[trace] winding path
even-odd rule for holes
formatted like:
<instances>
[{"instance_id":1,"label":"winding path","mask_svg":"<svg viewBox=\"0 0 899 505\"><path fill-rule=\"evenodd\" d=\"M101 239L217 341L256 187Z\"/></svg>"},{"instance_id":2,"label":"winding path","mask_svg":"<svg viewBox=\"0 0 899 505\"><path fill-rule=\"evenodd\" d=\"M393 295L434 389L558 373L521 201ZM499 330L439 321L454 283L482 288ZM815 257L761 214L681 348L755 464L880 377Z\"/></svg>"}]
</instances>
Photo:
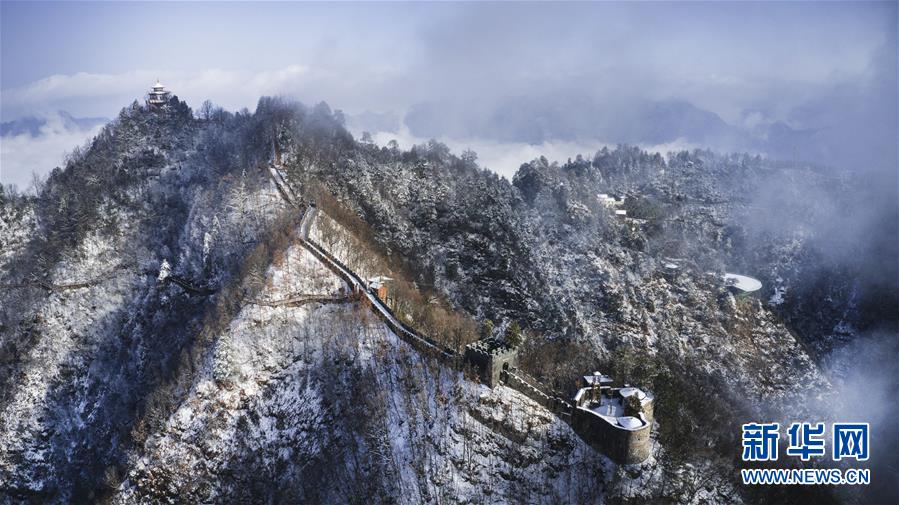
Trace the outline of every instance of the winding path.
<instances>
[{"instance_id":1,"label":"winding path","mask_svg":"<svg viewBox=\"0 0 899 505\"><path fill-rule=\"evenodd\" d=\"M401 338L418 349L432 353L441 358L452 360L459 358L458 353L426 336L420 334L400 320L378 296L370 290L368 284L348 267L309 237L310 230L319 210L313 205L302 205L297 200L277 166L272 164L268 167L270 175L282 196L289 204L303 211L303 216L299 226L299 237L302 244L315 256L345 281L354 293L358 293L367 299L372 310Z\"/></svg>"},{"instance_id":2,"label":"winding path","mask_svg":"<svg viewBox=\"0 0 899 505\"><path fill-rule=\"evenodd\" d=\"M319 210L313 203L308 205L300 203L283 176L278 166L273 163L269 165L268 171L280 194L292 206L304 213L298 228L300 243L327 267L344 280L354 293L365 297L371 310L399 337L420 352L434 356L458 368L462 366L462 356L450 348L416 331L401 321L379 297L369 288L368 284L347 266L310 238L310 231ZM501 377L504 385L520 392L553 413L562 421L569 424L589 445L594 435L586 435L578 430L578 426L572 424L575 407L558 393L552 392L536 379L516 367L503 370Z\"/></svg>"}]
</instances>

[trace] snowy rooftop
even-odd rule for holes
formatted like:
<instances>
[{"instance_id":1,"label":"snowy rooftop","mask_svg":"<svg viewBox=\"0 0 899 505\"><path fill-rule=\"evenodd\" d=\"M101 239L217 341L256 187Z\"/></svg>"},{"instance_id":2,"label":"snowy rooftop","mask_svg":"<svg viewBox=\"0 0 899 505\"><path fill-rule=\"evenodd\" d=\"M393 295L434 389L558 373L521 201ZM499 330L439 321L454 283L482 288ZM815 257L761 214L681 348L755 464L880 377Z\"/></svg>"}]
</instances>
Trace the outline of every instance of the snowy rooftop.
<instances>
[{"instance_id":1,"label":"snowy rooftop","mask_svg":"<svg viewBox=\"0 0 899 505\"><path fill-rule=\"evenodd\" d=\"M630 416L623 416L616 419L617 423L621 426L628 429L633 429L638 428L643 426L644 422L636 417Z\"/></svg>"},{"instance_id":2,"label":"snowy rooftop","mask_svg":"<svg viewBox=\"0 0 899 505\"><path fill-rule=\"evenodd\" d=\"M749 293L757 291L762 288L762 283L758 280L754 278L742 275L730 273L725 273L724 275L725 285L732 286L744 292Z\"/></svg>"},{"instance_id":3,"label":"snowy rooftop","mask_svg":"<svg viewBox=\"0 0 899 505\"><path fill-rule=\"evenodd\" d=\"M590 375L585 375L584 377L585 383L589 385L610 383L614 382L612 378L608 376L604 375L598 371L597 371Z\"/></svg>"},{"instance_id":4,"label":"snowy rooftop","mask_svg":"<svg viewBox=\"0 0 899 505\"><path fill-rule=\"evenodd\" d=\"M624 406L620 399L616 397L612 398L603 396L601 402L590 402L587 406L588 410L602 416L615 418L624 416Z\"/></svg>"},{"instance_id":5,"label":"snowy rooftop","mask_svg":"<svg viewBox=\"0 0 899 505\"><path fill-rule=\"evenodd\" d=\"M634 387L624 387L619 392L622 397L625 398L629 397L633 395L636 395L638 399L642 400L646 398L646 393L639 389Z\"/></svg>"},{"instance_id":6,"label":"snowy rooftop","mask_svg":"<svg viewBox=\"0 0 899 505\"><path fill-rule=\"evenodd\" d=\"M374 289L377 289L384 285L388 282L393 280L392 278L384 276L377 276L368 279L369 286Z\"/></svg>"},{"instance_id":7,"label":"snowy rooftop","mask_svg":"<svg viewBox=\"0 0 899 505\"><path fill-rule=\"evenodd\" d=\"M647 424L645 420L639 417L625 415L624 399L635 394L640 400L642 405L646 405L654 399L651 395L635 387L626 387L619 390L612 390L610 395L607 389L594 400L587 398L592 388L588 387L580 389L575 397L575 402L578 408L586 410L598 416L615 427L628 430L640 429Z\"/></svg>"},{"instance_id":8,"label":"snowy rooftop","mask_svg":"<svg viewBox=\"0 0 899 505\"><path fill-rule=\"evenodd\" d=\"M599 402L590 402L582 407L597 415L610 424L616 427L629 430L637 429L641 428L647 424L645 421L637 417L626 415L622 400L619 396L610 397L603 395Z\"/></svg>"}]
</instances>

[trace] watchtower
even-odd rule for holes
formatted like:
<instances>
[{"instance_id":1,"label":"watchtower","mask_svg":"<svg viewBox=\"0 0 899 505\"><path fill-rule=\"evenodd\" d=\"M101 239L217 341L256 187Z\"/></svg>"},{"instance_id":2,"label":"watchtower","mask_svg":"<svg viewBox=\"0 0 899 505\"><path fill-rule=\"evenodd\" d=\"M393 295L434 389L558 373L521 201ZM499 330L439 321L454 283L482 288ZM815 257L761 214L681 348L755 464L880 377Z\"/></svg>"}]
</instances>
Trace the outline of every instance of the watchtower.
<instances>
[{"instance_id":1,"label":"watchtower","mask_svg":"<svg viewBox=\"0 0 899 505\"><path fill-rule=\"evenodd\" d=\"M502 371L507 368L518 366L518 349L511 346L504 341L490 337L467 345L465 351L465 360L478 370L478 374L483 382L492 388L499 384Z\"/></svg>"}]
</instances>

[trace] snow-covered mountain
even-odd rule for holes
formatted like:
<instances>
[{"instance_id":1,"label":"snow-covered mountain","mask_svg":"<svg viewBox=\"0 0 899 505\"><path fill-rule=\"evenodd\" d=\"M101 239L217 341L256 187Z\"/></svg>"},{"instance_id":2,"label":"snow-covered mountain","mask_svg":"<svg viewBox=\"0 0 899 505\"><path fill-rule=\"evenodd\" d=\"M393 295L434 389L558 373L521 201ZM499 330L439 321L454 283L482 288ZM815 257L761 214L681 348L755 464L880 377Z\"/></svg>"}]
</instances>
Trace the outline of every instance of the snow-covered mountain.
<instances>
[{"instance_id":1,"label":"snow-covered mountain","mask_svg":"<svg viewBox=\"0 0 899 505\"><path fill-rule=\"evenodd\" d=\"M836 187L829 174L812 167L783 166L750 156L723 156L702 152L654 155L626 147L560 165L541 159L524 164L511 182L478 167L471 152L458 157L436 142L407 151L355 141L325 103L312 108L264 97L253 114L212 110L197 120L185 103L173 100L163 112L132 104L50 177L39 195L0 197L0 493L10 502L582 503L727 503L813 500L820 503L857 498L827 489L740 489L736 484L739 425L749 419L794 419L832 400L832 380L822 370L820 357L865 328L888 322L891 286L861 281L841 254L820 259L820 243L808 235L831 209L776 197L783 209L802 217L775 229L760 229L753 217L772 210L755 197L768 182L831 195L854 195L851 183ZM470 374L416 352L351 296L344 282L298 243L299 213L273 183L267 165L278 158L290 191L328 214L331 231L349 237L343 260L364 273L389 275L408 292L407 320L438 331L452 320L493 320L500 332L514 321L525 329L521 367L555 390L571 391L577 376L599 369L652 390L657 398L652 457L641 465L619 466L586 444L561 418L514 390L481 386ZM718 275L733 268L758 276L766 286L760 298L734 296ZM598 193L624 194L625 219L605 206ZM440 307L443 320L425 318L420 306ZM665 272L666 257L678 261L678 273Z\"/></svg>"}]
</instances>

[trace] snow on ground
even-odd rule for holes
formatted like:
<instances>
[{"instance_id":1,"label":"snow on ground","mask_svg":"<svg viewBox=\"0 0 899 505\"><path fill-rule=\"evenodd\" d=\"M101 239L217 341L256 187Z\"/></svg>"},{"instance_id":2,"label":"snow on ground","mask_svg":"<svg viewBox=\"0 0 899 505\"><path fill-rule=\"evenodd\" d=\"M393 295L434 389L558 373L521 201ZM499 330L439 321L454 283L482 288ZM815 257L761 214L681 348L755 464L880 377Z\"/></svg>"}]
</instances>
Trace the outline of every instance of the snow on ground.
<instances>
[{"instance_id":1,"label":"snow on ground","mask_svg":"<svg viewBox=\"0 0 899 505\"><path fill-rule=\"evenodd\" d=\"M52 291L38 306L31 321L35 335L34 344L21 359L32 365L22 367L23 372L9 401L0 407L0 480L20 468L29 468L33 488L40 489L43 485L41 475L48 445L47 437L34 435L44 433L44 416L49 392L74 371L83 367L90 354L107 335L109 328L115 325L120 315L119 308L128 304L141 284L141 277L135 273L114 270L118 263L116 249L120 244L97 238L67 261L65 268L57 268L53 275L55 283L79 282L101 273L115 272L89 287ZM19 457L34 463L28 465L14 464ZM77 424L83 420L76 418L69 421ZM14 337L11 331L4 336Z\"/></svg>"},{"instance_id":2,"label":"snow on ground","mask_svg":"<svg viewBox=\"0 0 899 505\"><path fill-rule=\"evenodd\" d=\"M59 285L87 283L96 282L116 276L120 267L125 266L120 263L121 254L117 248L118 244L115 238L94 229L78 245L72 255L77 261L61 261L56 264L52 273L53 283Z\"/></svg>"},{"instance_id":3,"label":"snow on ground","mask_svg":"<svg viewBox=\"0 0 899 505\"><path fill-rule=\"evenodd\" d=\"M309 238L320 245L332 255L353 270L356 274L365 279L387 274L390 272L380 271L372 260L373 255L367 251L366 247L351 233L324 212L317 212L309 230Z\"/></svg>"},{"instance_id":4,"label":"snow on ground","mask_svg":"<svg viewBox=\"0 0 899 505\"><path fill-rule=\"evenodd\" d=\"M785 296L787 292L788 287L783 284L783 279L779 276L775 281L775 286L772 294L768 302L769 305L776 306L783 304L785 300Z\"/></svg>"},{"instance_id":5,"label":"snow on ground","mask_svg":"<svg viewBox=\"0 0 899 505\"><path fill-rule=\"evenodd\" d=\"M18 255L32 235L37 220L31 205L20 206L6 205L0 205L0 274L5 273L8 262Z\"/></svg>"},{"instance_id":6,"label":"snow on ground","mask_svg":"<svg viewBox=\"0 0 899 505\"><path fill-rule=\"evenodd\" d=\"M293 244L284 252L282 265L272 266L269 270L269 280L266 291L259 297L268 300L278 300L301 294L338 296L341 291L346 289L345 283L335 275L304 247L299 244Z\"/></svg>"},{"instance_id":7,"label":"snow on ground","mask_svg":"<svg viewBox=\"0 0 899 505\"><path fill-rule=\"evenodd\" d=\"M304 465L315 465L338 457L336 468L383 483L392 497L404 503L480 500L489 495L499 502L589 502L598 500L614 466L587 446L560 419L517 392L502 387L492 390L465 379L461 373L427 359L403 342L361 305L342 302L293 306L245 305L219 339L209 365L197 375L187 399L177 408L162 431L151 436L120 491L119 502L164 495L217 500L240 495L222 475L233 462L251 459L265 469L294 467L302 478ZM322 287L329 293L341 282L333 273L329 282L322 280L321 264L310 260L305 250L292 247L287 260L271 267L263 298ZM341 501L350 490L337 487L329 497ZM197 489L198 481L213 482L212 488ZM164 481L171 489L157 489Z\"/></svg>"}]
</instances>

